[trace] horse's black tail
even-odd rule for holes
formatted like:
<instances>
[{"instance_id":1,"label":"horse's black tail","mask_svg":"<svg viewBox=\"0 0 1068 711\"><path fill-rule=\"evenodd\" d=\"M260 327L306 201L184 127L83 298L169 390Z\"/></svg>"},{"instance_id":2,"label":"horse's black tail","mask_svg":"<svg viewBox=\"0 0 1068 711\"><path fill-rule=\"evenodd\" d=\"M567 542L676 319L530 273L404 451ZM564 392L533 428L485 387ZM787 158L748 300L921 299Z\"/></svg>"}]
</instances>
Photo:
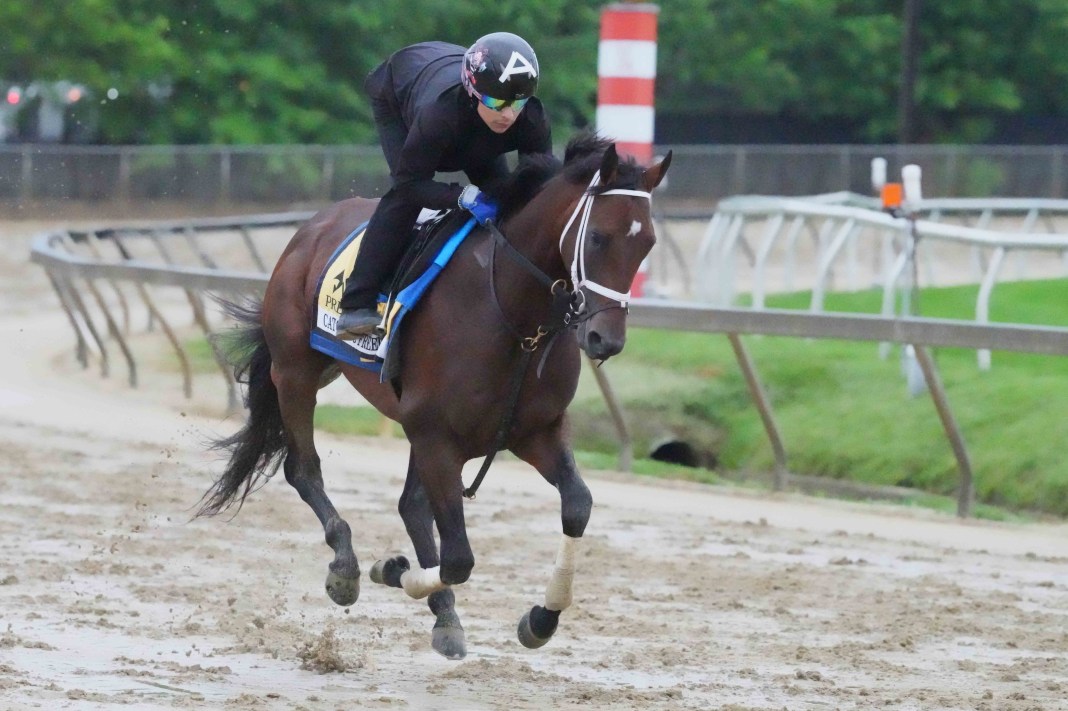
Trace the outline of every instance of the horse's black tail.
<instances>
[{"instance_id":1,"label":"horse's black tail","mask_svg":"<svg viewBox=\"0 0 1068 711\"><path fill-rule=\"evenodd\" d=\"M271 377L272 361L263 332L261 302L255 301L240 304L216 298L224 310L241 325L224 337L223 349L233 367L236 380L246 385L245 403L248 409L246 424L232 436L213 441L210 448L230 452L230 457L224 473L203 496L196 516L216 515L236 504L239 510L245 499L258 485L264 483L275 474L287 451L287 443L276 389Z\"/></svg>"}]
</instances>

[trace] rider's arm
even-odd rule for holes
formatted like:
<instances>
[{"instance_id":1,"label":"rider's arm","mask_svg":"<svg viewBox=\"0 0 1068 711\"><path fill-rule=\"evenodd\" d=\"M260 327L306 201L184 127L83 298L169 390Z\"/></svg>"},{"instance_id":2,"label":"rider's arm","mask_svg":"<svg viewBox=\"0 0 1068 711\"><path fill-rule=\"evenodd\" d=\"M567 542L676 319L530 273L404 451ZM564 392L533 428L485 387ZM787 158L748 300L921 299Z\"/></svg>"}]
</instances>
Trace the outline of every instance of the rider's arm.
<instances>
[{"instance_id":1,"label":"rider's arm","mask_svg":"<svg viewBox=\"0 0 1068 711\"><path fill-rule=\"evenodd\" d=\"M456 140L455 123L433 111L425 111L420 113L410 130L399 158L394 179L394 190L404 201L431 209L447 209L455 207L463 186L456 183L447 183L434 180L443 156L452 148Z\"/></svg>"}]
</instances>

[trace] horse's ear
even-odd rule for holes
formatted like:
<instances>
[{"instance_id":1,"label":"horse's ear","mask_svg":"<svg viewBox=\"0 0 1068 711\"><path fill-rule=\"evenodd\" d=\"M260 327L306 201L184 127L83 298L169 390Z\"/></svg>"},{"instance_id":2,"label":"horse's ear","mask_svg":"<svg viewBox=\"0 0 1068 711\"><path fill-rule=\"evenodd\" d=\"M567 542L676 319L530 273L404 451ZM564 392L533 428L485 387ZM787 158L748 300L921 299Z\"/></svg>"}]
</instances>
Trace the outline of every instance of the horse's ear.
<instances>
[{"instance_id":1,"label":"horse's ear","mask_svg":"<svg viewBox=\"0 0 1068 711\"><path fill-rule=\"evenodd\" d=\"M615 180L619 162L617 151L614 142L608 146L604 153L600 170L600 181L602 185L607 185Z\"/></svg>"},{"instance_id":2,"label":"horse's ear","mask_svg":"<svg viewBox=\"0 0 1068 711\"><path fill-rule=\"evenodd\" d=\"M644 172L642 180L646 191L651 192L664 178L670 164L673 153L669 150L665 157L658 163L650 167Z\"/></svg>"}]
</instances>

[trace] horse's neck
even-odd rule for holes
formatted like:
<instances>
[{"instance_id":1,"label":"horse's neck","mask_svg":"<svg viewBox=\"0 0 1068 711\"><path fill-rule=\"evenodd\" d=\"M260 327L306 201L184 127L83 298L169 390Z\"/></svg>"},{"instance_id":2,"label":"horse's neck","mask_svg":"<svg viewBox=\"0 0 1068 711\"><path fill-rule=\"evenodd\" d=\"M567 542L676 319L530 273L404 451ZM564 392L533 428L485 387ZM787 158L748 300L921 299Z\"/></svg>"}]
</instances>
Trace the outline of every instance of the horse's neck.
<instances>
[{"instance_id":1,"label":"horse's neck","mask_svg":"<svg viewBox=\"0 0 1068 711\"><path fill-rule=\"evenodd\" d=\"M569 272L560 251L560 235L567 216L561 218L563 212L573 206L574 201L569 201L566 196L562 197L540 193L502 226L502 231L513 246L551 279L566 278Z\"/></svg>"},{"instance_id":2,"label":"horse's neck","mask_svg":"<svg viewBox=\"0 0 1068 711\"><path fill-rule=\"evenodd\" d=\"M559 240L564 221L558 217L562 211L568 209L567 201L540 194L501 225L501 231L507 241L539 271L552 281L568 278L568 268L560 255ZM497 248L494 269L497 300L513 327L523 333L532 332L548 318L552 300L551 291L530 269L501 248Z\"/></svg>"}]
</instances>

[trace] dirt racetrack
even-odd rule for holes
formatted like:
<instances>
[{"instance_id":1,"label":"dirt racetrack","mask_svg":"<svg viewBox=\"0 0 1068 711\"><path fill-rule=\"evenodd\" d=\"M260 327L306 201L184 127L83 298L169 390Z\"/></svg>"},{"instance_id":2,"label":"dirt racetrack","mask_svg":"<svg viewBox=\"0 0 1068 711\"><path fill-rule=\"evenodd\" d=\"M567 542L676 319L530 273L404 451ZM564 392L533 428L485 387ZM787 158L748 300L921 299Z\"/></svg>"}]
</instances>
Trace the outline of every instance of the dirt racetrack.
<instances>
[{"instance_id":1,"label":"dirt racetrack","mask_svg":"<svg viewBox=\"0 0 1068 711\"><path fill-rule=\"evenodd\" d=\"M174 378L145 372L138 390L75 364L69 328L40 268L28 265L29 237L44 224L0 222L0 539L0 710L15 709L480 709L982 709L991 711L1068 709L1068 525L965 522L926 512L685 484L664 485L612 472L585 472L595 500L595 511L578 557L574 606L564 613L557 636L543 650L525 650L514 637L521 612L541 601L559 538L558 497L533 471L509 459L495 465L466 516L477 563L470 582L457 588L457 607L467 631L469 656L458 663L439 658L429 647L432 618L425 605L363 579L361 599L348 610L331 604L322 587L330 554L315 518L280 476L254 495L236 518L189 521L191 509L222 464L201 446L206 438L233 432L239 421L221 416L221 398L185 403ZM320 436L328 488L351 525L364 573L378 556L412 552L395 508L407 462L403 441Z\"/></svg>"}]
</instances>

